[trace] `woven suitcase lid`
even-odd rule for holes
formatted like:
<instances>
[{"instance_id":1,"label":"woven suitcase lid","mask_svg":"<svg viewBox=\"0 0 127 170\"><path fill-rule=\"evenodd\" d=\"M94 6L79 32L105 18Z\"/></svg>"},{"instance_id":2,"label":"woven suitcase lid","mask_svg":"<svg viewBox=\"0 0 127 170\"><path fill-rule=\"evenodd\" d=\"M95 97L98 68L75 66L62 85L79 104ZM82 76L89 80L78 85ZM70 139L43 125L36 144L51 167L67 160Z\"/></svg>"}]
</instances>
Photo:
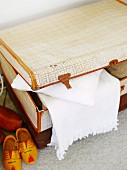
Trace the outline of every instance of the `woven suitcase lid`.
<instances>
[{"instance_id":1,"label":"woven suitcase lid","mask_svg":"<svg viewBox=\"0 0 127 170\"><path fill-rule=\"evenodd\" d=\"M0 48L1 52L4 56L9 62L26 81L34 90L41 88L57 83L61 81L69 88L69 79L77 77L96 70L102 68L108 67L110 65L123 61L127 59L127 7L117 1L113 0L103 0L98 2L82 6L65 11L33 21L11 28L1 31L0 35L1 39L1 44Z\"/></svg>"}]
</instances>

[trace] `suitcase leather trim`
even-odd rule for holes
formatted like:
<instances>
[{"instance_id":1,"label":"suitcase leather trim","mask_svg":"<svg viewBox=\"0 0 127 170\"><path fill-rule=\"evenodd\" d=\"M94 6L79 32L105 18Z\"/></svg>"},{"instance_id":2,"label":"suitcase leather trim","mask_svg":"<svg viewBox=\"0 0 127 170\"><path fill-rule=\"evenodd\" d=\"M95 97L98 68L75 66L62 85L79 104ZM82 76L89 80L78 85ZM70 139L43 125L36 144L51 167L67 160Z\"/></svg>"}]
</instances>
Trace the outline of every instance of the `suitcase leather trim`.
<instances>
[{"instance_id":1,"label":"suitcase leather trim","mask_svg":"<svg viewBox=\"0 0 127 170\"><path fill-rule=\"evenodd\" d=\"M127 3L122 1L123 0L115 0L122 4L126 6L127 6Z\"/></svg>"}]
</instances>

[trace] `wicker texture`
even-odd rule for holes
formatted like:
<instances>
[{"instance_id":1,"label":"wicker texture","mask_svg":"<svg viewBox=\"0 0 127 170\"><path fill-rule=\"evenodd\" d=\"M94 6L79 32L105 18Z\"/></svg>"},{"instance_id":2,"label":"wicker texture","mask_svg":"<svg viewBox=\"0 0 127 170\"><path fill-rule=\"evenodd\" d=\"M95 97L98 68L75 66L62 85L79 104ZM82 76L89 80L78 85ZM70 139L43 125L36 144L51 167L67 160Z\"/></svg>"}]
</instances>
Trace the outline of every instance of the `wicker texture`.
<instances>
[{"instance_id":1,"label":"wicker texture","mask_svg":"<svg viewBox=\"0 0 127 170\"><path fill-rule=\"evenodd\" d=\"M58 76L67 73L71 73L72 77L103 67L107 66L111 60L116 59L120 61L127 59L127 38L127 7L114 0L104 0L88 5L86 5L56 14L37 20L18 26L11 28L1 32L1 38L17 55L23 62L34 74L36 78L39 87L58 81ZM21 68L19 72L30 85L31 83L28 77L24 74L20 72ZM18 70L19 67L15 60L14 68ZM13 64L14 57L10 63Z\"/></svg>"}]
</instances>

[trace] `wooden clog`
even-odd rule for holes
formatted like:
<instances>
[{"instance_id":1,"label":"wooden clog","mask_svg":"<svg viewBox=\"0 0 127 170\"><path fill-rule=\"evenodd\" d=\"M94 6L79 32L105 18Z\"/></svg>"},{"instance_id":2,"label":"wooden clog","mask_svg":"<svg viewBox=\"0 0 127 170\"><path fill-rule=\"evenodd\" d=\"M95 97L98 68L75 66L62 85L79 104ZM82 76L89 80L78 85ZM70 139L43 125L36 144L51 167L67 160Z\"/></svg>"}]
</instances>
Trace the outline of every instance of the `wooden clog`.
<instances>
[{"instance_id":1,"label":"wooden clog","mask_svg":"<svg viewBox=\"0 0 127 170\"><path fill-rule=\"evenodd\" d=\"M21 156L23 160L26 164L33 164L36 160L38 156L38 150L30 134L27 129L23 128L18 128L16 131L16 136L17 140L19 143L19 147L21 154Z\"/></svg>"},{"instance_id":2,"label":"wooden clog","mask_svg":"<svg viewBox=\"0 0 127 170\"><path fill-rule=\"evenodd\" d=\"M17 146L16 145L17 142L15 137L11 135L7 135L9 136L6 136L4 141L3 144L3 163L5 170L21 170L22 168L22 162L20 154Z\"/></svg>"}]
</instances>

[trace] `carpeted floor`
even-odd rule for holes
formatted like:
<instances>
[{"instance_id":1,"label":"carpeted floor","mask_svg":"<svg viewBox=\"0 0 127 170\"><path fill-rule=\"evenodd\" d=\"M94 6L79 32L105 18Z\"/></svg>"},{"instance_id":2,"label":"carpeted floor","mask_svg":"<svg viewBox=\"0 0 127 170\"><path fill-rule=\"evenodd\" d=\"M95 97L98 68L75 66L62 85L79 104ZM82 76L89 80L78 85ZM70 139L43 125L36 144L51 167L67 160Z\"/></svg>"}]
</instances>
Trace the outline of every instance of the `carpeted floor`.
<instances>
[{"instance_id":1,"label":"carpeted floor","mask_svg":"<svg viewBox=\"0 0 127 170\"><path fill-rule=\"evenodd\" d=\"M87 138L80 141L74 142L72 146L70 146L65 156L65 159L60 161L57 159L56 154L54 147L47 147L43 150L39 150L39 155L37 160L35 164L31 165L27 165L23 162L22 169L23 170L73 170L127 170L127 110L125 110L119 113L119 124L118 131L113 131L109 133L94 136L90 136ZM6 107L9 107L15 110L15 108L8 96L7 95L6 102ZM0 146L0 170L4 170L1 160L2 158L2 146ZM2 106L5 93L0 97L0 106L1 104Z\"/></svg>"}]
</instances>

